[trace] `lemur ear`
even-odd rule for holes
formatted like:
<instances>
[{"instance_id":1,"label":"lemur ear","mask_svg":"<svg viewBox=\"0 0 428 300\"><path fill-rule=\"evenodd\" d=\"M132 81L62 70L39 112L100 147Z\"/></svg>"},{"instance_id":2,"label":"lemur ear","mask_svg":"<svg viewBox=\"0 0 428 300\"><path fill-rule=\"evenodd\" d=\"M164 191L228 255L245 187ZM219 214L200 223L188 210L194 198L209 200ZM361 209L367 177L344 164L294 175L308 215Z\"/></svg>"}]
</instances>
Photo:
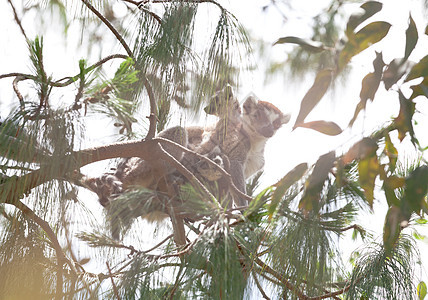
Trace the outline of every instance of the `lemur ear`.
<instances>
[{"instance_id":1,"label":"lemur ear","mask_svg":"<svg viewBox=\"0 0 428 300\"><path fill-rule=\"evenodd\" d=\"M246 97L246 98L243 105L244 111L245 113L249 113L251 111L255 110L257 107L258 100L254 94L251 94Z\"/></svg>"},{"instance_id":2,"label":"lemur ear","mask_svg":"<svg viewBox=\"0 0 428 300\"><path fill-rule=\"evenodd\" d=\"M234 94L232 86L228 84L226 84L226 85L223 89L224 93L221 93L226 96L224 97L228 100L234 97Z\"/></svg>"},{"instance_id":3,"label":"lemur ear","mask_svg":"<svg viewBox=\"0 0 428 300\"><path fill-rule=\"evenodd\" d=\"M215 95L211 97L209 104L204 108L204 111L208 114L219 116L225 113L225 112L228 108L228 107L230 100L234 98L234 95L232 86L228 84L226 84L226 86L221 90L215 93Z\"/></svg>"},{"instance_id":4,"label":"lemur ear","mask_svg":"<svg viewBox=\"0 0 428 300\"><path fill-rule=\"evenodd\" d=\"M281 122L282 124L286 124L290 121L291 115L289 114L284 114L281 118Z\"/></svg>"}]
</instances>

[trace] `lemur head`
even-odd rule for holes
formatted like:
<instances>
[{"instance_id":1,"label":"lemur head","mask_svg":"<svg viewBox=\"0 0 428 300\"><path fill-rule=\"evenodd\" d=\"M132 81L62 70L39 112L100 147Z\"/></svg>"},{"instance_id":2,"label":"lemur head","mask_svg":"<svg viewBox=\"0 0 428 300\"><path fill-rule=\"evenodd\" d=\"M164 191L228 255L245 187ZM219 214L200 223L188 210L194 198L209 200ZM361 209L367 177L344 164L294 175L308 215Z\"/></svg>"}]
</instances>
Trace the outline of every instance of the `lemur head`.
<instances>
[{"instance_id":1,"label":"lemur head","mask_svg":"<svg viewBox=\"0 0 428 300\"><path fill-rule=\"evenodd\" d=\"M232 120L240 120L241 116L241 110L239 102L234 95L232 87L228 83L222 90L218 91L215 95L211 97L208 105L203 110L208 114L214 115L222 118L226 118Z\"/></svg>"},{"instance_id":2,"label":"lemur head","mask_svg":"<svg viewBox=\"0 0 428 300\"><path fill-rule=\"evenodd\" d=\"M198 171L203 177L209 181L216 181L220 179L223 175L218 169L214 167L209 164L204 160L200 160L196 165L196 167ZM211 152L206 155L205 156L212 160L214 162L218 165L223 168L228 168L228 161L225 161L226 158L223 156L220 149L217 145Z\"/></svg>"},{"instance_id":3,"label":"lemur head","mask_svg":"<svg viewBox=\"0 0 428 300\"><path fill-rule=\"evenodd\" d=\"M290 119L290 115L284 114L275 106L271 103L259 100L253 95L248 96L243 105L243 127L246 132L251 136L255 135L260 137L269 138L273 136L280 127L284 124L288 123Z\"/></svg>"}]
</instances>

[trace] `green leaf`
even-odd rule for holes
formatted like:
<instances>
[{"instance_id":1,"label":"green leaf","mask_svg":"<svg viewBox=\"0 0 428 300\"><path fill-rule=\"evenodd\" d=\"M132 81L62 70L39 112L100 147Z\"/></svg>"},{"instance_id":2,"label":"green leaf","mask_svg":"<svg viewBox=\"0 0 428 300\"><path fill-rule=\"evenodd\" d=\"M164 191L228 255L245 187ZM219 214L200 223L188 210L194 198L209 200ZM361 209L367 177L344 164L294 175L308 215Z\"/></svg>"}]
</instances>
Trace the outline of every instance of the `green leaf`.
<instances>
[{"instance_id":1,"label":"green leaf","mask_svg":"<svg viewBox=\"0 0 428 300\"><path fill-rule=\"evenodd\" d=\"M408 58L415 47L417 43L418 39L418 33L416 25L411 15L409 17L409 25L406 31L406 38L405 57L403 58L407 59Z\"/></svg>"},{"instance_id":2,"label":"green leaf","mask_svg":"<svg viewBox=\"0 0 428 300\"><path fill-rule=\"evenodd\" d=\"M383 189L385 193L387 200L388 205L392 206L390 205L400 206L400 201L397 197L394 191L395 189L403 187L405 183L405 179L401 177L398 177L394 175L391 176L386 178L385 179L383 185Z\"/></svg>"},{"instance_id":3,"label":"green leaf","mask_svg":"<svg viewBox=\"0 0 428 300\"><path fill-rule=\"evenodd\" d=\"M267 195L272 191L272 187L267 187L269 188L266 188L257 195L250 203L247 210L245 210L244 215L247 217L251 215L254 212L258 211L266 202L268 198Z\"/></svg>"},{"instance_id":4,"label":"green leaf","mask_svg":"<svg viewBox=\"0 0 428 300\"><path fill-rule=\"evenodd\" d=\"M318 42L310 40L292 36L286 36L288 37L283 37L278 39L274 44L274 45L287 43L296 44L300 45L302 48L310 52L320 52L325 50L325 49L324 45L320 42Z\"/></svg>"},{"instance_id":5,"label":"green leaf","mask_svg":"<svg viewBox=\"0 0 428 300\"><path fill-rule=\"evenodd\" d=\"M343 130L335 123L330 121L326 121L321 120L317 121L314 121L303 123L296 127L300 127L312 129L327 135L333 136L341 134Z\"/></svg>"},{"instance_id":6,"label":"green leaf","mask_svg":"<svg viewBox=\"0 0 428 300\"><path fill-rule=\"evenodd\" d=\"M391 24L382 21L378 21L369 24L364 27L354 35L350 37L348 41L339 55L338 64L338 69L342 70L346 64L350 61L351 58L366 49L373 44L377 43L385 37L389 31Z\"/></svg>"},{"instance_id":7,"label":"green leaf","mask_svg":"<svg viewBox=\"0 0 428 300\"><path fill-rule=\"evenodd\" d=\"M424 240L427 238L425 235L422 235L415 231L414 233L413 231L413 236L415 239L423 241Z\"/></svg>"},{"instance_id":8,"label":"green leaf","mask_svg":"<svg viewBox=\"0 0 428 300\"><path fill-rule=\"evenodd\" d=\"M324 185L324 183L327 179L336 159L335 153L336 152L332 151L323 155L318 159L316 163L313 171L306 183L306 188L303 196L299 203L299 209L303 209L304 212L315 211L319 211L319 206L320 194Z\"/></svg>"},{"instance_id":9,"label":"green leaf","mask_svg":"<svg viewBox=\"0 0 428 300\"><path fill-rule=\"evenodd\" d=\"M421 59L418 63L413 66L407 77L404 82L411 81L409 80L415 79L419 77L427 77L428 75L428 55L427 55Z\"/></svg>"},{"instance_id":10,"label":"green leaf","mask_svg":"<svg viewBox=\"0 0 428 300\"><path fill-rule=\"evenodd\" d=\"M275 184L276 188L273 194L271 203L268 209L269 217L271 219L274 213L275 213L276 209L279 204L281 199L284 195L290 186L299 180L304 174L308 168L307 163L301 163L294 168L290 171L279 181Z\"/></svg>"},{"instance_id":11,"label":"green leaf","mask_svg":"<svg viewBox=\"0 0 428 300\"><path fill-rule=\"evenodd\" d=\"M370 17L372 16L381 10L383 5L382 3L375 1L369 1L364 3L360 6L363 10L355 13L351 15L348 21L346 29L346 34L349 36L353 35L355 28Z\"/></svg>"},{"instance_id":12,"label":"green leaf","mask_svg":"<svg viewBox=\"0 0 428 300\"><path fill-rule=\"evenodd\" d=\"M424 165L417 168L406 178L406 183L403 200L403 208L404 212L409 214L409 217L412 212L419 214L421 210L426 199L426 196L428 192L428 166Z\"/></svg>"},{"instance_id":13,"label":"green leaf","mask_svg":"<svg viewBox=\"0 0 428 300\"><path fill-rule=\"evenodd\" d=\"M390 138L389 133L388 133L386 134L385 135L385 146L384 151L387 156L388 156L389 162L389 169L392 173L395 169L396 163L397 162L398 152L396 148L392 142Z\"/></svg>"},{"instance_id":14,"label":"green leaf","mask_svg":"<svg viewBox=\"0 0 428 300\"><path fill-rule=\"evenodd\" d=\"M428 220L424 218L419 218L415 220L416 223L422 225L427 224L428 222Z\"/></svg>"},{"instance_id":15,"label":"green leaf","mask_svg":"<svg viewBox=\"0 0 428 300\"><path fill-rule=\"evenodd\" d=\"M358 168L359 180L360 184L363 189L370 207L374 206L373 205L374 195L375 180L379 172L379 163L376 155L372 155L365 158L359 162Z\"/></svg>"},{"instance_id":16,"label":"green leaf","mask_svg":"<svg viewBox=\"0 0 428 300\"><path fill-rule=\"evenodd\" d=\"M400 223L404 220L399 207L393 205L389 209L385 218L385 221L383 235L383 240L386 253L389 254L396 243L398 239L401 229Z\"/></svg>"},{"instance_id":17,"label":"green leaf","mask_svg":"<svg viewBox=\"0 0 428 300\"><path fill-rule=\"evenodd\" d=\"M306 94L302 100L299 113L293 128L294 129L304 122L304 120L306 117L318 103L326 92L332 80L333 76L333 70L329 69L324 69L319 72L316 77L313 84Z\"/></svg>"},{"instance_id":18,"label":"green leaf","mask_svg":"<svg viewBox=\"0 0 428 300\"><path fill-rule=\"evenodd\" d=\"M418 284L417 288L418 298L419 300L423 300L426 297L427 293L427 287L425 282L423 281L422 281Z\"/></svg>"}]
</instances>

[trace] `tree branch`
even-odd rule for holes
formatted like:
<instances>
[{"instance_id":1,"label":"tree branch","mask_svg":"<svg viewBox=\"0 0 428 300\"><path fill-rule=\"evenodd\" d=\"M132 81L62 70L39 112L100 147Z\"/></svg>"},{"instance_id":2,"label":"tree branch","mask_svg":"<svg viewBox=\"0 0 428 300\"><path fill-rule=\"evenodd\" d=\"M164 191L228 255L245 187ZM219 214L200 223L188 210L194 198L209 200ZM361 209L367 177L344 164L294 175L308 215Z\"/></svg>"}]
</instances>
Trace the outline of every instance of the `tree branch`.
<instances>
[{"instance_id":1,"label":"tree branch","mask_svg":"<svg viewBox=\"0 0 428 300\"><path fill-rule=\"evenodd\" d=\"M122 54L113 54L108 56L107 56L94 64L85 69L85 72L89 72L96 68L100 66L109 60L117 58L128 59L130 56ZM57 87L64 87L74 82L80 77L80 73L72 77L65 77L54 82L48 83L51 85ZM60 82L64 80L68 80L66 82L62 83Z\"/></svg>"},{"instance_id":2,"label":"tree branch","mask_svg":"<svg viewBox=\"0 0 428 300\"><path fill-rule=\"evenodd\" d=\"M56 81L47 82L47 84L52 86L55 87L64 87L69 85L74 82L79 78L80 74L78 74L72 77L65 77ZM125 59L129 58L129 56L122 54L114 54L108 56L104 58L92 65L87 68L86 68L85 72L88 72L98 67L108 61L112 59L119 58ZM21 80L27 80L29 79L34 81L39 82L38 78L36 76L29 74L13 72L14 73L9 73L0 75L0 79L11 77L22 77ZM66 82L62 83L60 82L64 80L68 80Z\"/></svg>"},{"instance_id":3,"label":"tree branch","mask_svg":"<svg viewBox=\"0 0 428 300\"><path fill-rule=\"evenodd\" d=\"M252 271L253 277L257 287L258 287L258 288L264 299L270 300L270 299L264 291L257 277L257 275L255 271L254 272L254 268Z\"/></svg>"},{"instance_id":4,"label":"tree branch","mask_svg":"<svg viewBox=\"0 0 428 300\"><path fill-rule=\"evenodd\" d=\"M22 25L21 21L18 16L17 13L17 12L11 0L8 0L9 3L12 8L15 20L21 31L21 32L27 41L28 39L28 38Z\"/></svg>"},{"instance_id":5,"label":"tree branch","mask_svg":"<svg viewBox=\"0 0 428 300\"><path fill-rule=\"evenodd\" d=\"M197 3L195 4L207 3L211 3L219 7L222 11L225 10L219 3L213 0L144 0L139 2L139 5L150 3L167 3L180 2Z\"/></svg>"},{"instance_id":6,"label":"tree branch","mask_svg":"<svg viewBox=\"0 0 428 300\"><path fill-rule=\"evenodd\" d=\"M151 248L147 250L142 251L142 253L146 254L156 249L166 242L168 240L174 236L174 234L171 234L168 236L160 242Z\"/></svg>"},{"instance_id":7,"label":"tree branch","mask_svg":"<svg viewBox=\"0 0 428 300\"><path fill-rule=\"evenodd\" d=\"M128 55L128 56L133 57L133 54L130 48L127 44L126 42L120 34L108 20L93 6L86 0L82 0L83 3L100 19L110 30L115 36L120 43L121 43Z\"/></svg>"},{"instance_id":8,"label":"tree branch","mask_svg":"<svg viewBox=\"0 0 428 300\"><path fill-rule=\"evenodd\" d=\"M157 106L153 90L151 86L146 77L143 77L142 79L148 95L150 104L150 115L148 116L149 122L149 129L147 134L145 138L145 140L149 140L154 138L156 134L156 122L157 124L156 116Z\"/></svg>"},{"instance_id":9,"label":"tree branch","mask_svg":"<svg viewBox=\"0 0 428 300\"><path fill-rule=\"evenodd\" d=\"M106 262L107 270L108 268L108 273L109 273L113 288L114 293L117 300L120 300L120 297L115 283L113 277L110 267L108 262Z\"/></svg>"},{"instance_id":10,"label":"tree branch","mask_svg":"<svg viewBox=\"0 0 428 300\"><path fill-rule=\"evenodd\" d=\"M18 88L18 85L19 81L25 80L25 78L21 76L17 76L13 81L12 85L15 93L19 100L20 104L21 111L22 110L24 110L25 106L24 99Z\"/></svg>"},{"instance_id":11,"label":"tree branch","mask_svg":"<svg viewBox=\"0 0 428 300\"><path fill-rule=\"evenodd\" d=\"M131 0L123 0L123 1L134 5L137 6L138 9L150 15L151 16L160 24L162 23L162 19L156 14L153 12L149 10L144 7L143 8L144 3Z\"/></svg>"},{"instance_id":12,"label":"tree branch","mask_svg":"<svg viewBox=\"0 0 428 300\"><path fill-rule=\"evenodd\" d=\"M269 266L262 261L257 257L254 257L254 261L265 271L270 274L277 279L287 288L295 294L298 298L302 300L306 300L310 299L309 297L304 294L295 286L291 283L285 278L279 274Z\"/></svg>"}]
</instances>

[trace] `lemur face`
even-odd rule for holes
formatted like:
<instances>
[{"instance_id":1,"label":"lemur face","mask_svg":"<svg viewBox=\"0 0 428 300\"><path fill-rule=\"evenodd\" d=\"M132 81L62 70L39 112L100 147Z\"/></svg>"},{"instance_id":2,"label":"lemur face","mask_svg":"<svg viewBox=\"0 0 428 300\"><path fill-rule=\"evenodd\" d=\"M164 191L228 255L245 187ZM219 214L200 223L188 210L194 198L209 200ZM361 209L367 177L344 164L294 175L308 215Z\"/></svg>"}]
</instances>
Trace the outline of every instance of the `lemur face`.
<instances>
[{"instance_id":1,"label":"lemur face","mask_svg":"<svg viewBox=\"0 0 428 300\"><path fill-rule=\"evenodd\" d=\"M249 135L256 134L261 137L268 138L272 137L280 127L284 124L288 123L291 115L284 114L276 107L272 104L268 102L258 100L253 96L249 96L245 101L243 107L243 124L244 128Z\"/></svg>"},{"instance_id":2,"label":"lemur face","mask_svg":"<svg viewBox=\"0 0 428 300\"><path fill-rule=\"evenodd\" d=\"M226 85L222 90L218 91L215 95L211 97L209 104L203 110L208 114L214 115L220 117L225 117L228 119L240 119L241 115L241 110L239 102L234 95L232 87L230 85Z\"/></svg>"}]
</instances>

